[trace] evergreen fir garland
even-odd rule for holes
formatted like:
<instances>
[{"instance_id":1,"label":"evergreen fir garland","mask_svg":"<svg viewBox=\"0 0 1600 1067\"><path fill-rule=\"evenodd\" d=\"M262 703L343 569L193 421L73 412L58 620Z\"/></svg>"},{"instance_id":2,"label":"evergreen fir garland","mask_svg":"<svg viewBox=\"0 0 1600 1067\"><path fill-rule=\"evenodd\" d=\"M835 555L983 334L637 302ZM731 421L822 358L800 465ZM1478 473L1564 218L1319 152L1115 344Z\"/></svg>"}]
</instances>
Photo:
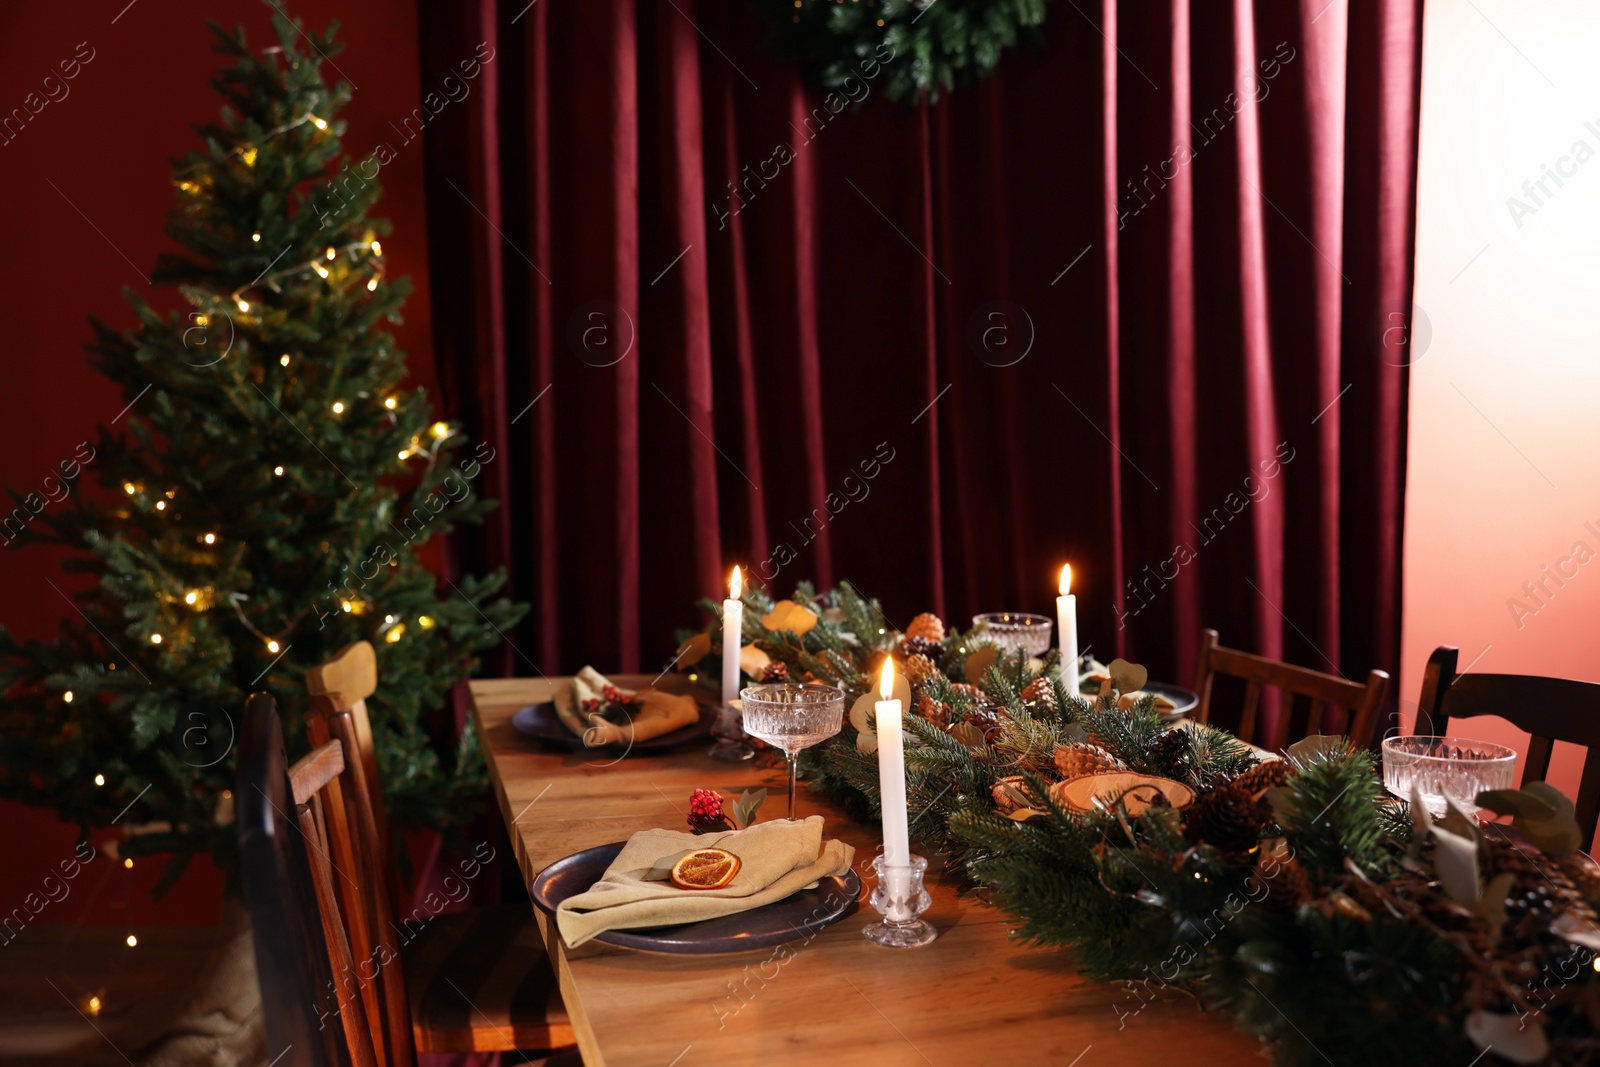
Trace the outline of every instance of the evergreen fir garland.
<instances>
[{"instance_id":1,"label":"evergreen fir garland","mask_svg":"<svg viewBox=\"0 0 1600 1067\"><path fill-rule=\"evenodd\" d=\"M802 62L808 78L838 96L858 102L879 83L888 99L917 101L925 92L936 101L940 93L992 73L1003 53L1025 39L1038 40L1048 0L754 0L772 24L769 45L783 57Z\"/></svg>"},{"instance_id":2,"label":"evergreen fir garland","mask_svg":"<svg viewBox=\"0 0 1600 1067\"><path fill-rule=\"evenodd\" d=\"M1016 919L1017 938L1070 949L1080 972L1123 984L1118 1017L1134 1016L1170 988L1194 995L1264 1041L1278 1063L1588 1063L1600 1018L1600 976L1592 965L1600 948L1600 876L1593 862L1572 852L1572 803L1545 786L1477 798L1483 807L1527 818L1528 845L1489 835L1459 814L1440 822L1386 795L1371 755L1340 738L1313 737L1288 749L1285 762L1259 763L1253 751L1223 731L1193 724L1177 730L1163 722L1148 699L1122 709L1111 696L1086 702L1062 686L1054 656L1031 664L1021 655L1000 656L974 693L955 680L986 639L979 631L946 635L940 673L918 680L904 724L911 832ZM747 593L746 639L789 666L791 678L838 684L852 700L871 689L883 656L921 648L889 630L878 607L847 585L820 596L807 584L794 595L822 617L806 635L767 631L761 620L772 601ZM1137 773L1175 778L1199 794L1185 810L1156 806L1134 815L1121 800L1089 812L1065 809L1051 790L1060 746L1096 751ZM839 797L858 819L879 817L878 764L850 726L804 756L809 784ZM1004 779L1034 810L997 806L995 787ZM1055 700L1024 701L1020 694L1042 676ZM915 714L931 696L937 722Z\"/></svg>"}]
</instances>

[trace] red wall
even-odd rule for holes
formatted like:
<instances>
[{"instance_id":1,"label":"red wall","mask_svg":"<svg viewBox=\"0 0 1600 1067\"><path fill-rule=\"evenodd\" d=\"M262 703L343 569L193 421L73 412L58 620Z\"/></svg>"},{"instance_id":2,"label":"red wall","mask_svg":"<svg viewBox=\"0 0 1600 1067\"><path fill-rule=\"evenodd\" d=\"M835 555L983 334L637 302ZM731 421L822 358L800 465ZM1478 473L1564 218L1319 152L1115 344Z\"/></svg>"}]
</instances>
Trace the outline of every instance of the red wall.
<instances>
[{"instance_id":1,"label":"red wall","mask_svg":"<svg viewBox=\"0 0 1600 1067\"><path fill-rule=\"evenodd\" d=\"M112 385L91 371L82 348L90 311L120 327L134 323L120 290L128 285L159 309L177 306L176 293L154 289L143 280L166 241L161 226L172 199L168 160L199 144L190 126L214 117L218 105L206 82L218 63L205 21L242 22L254 47L274 44L265 4L211 0L85 0L81 3L8 4L0 31L0 115L47 88L60 99L46 104L0 152L0 322L0 378L5 390L4 448L0 448L0 485L30 490L126 404ZM347 110L346 149L361 154L393 135L388 125L420 102L417 26L414 6L389 0L301 0L286 9L318 28L337 12L347 49L324 72L357 87ZM216 917L220 882L208 860L200 860L162 903L149 898L161 864L144 860L130 871L104 858L91 861L69 897L40 914L40 923L208 923ZM419 140L384 167L381 212L395 220L395 235L383 242L394 273L411 276L418 288L396 333L422 385L434 386L427 282L422 148ZM60 554L46 547L0 553L0 623L21 637L48 637L72 610L46 579L70 592L74 585L58 569ZM0 865L0 910L9 910L71 853L76 832L45 812L0 801L7 861ZM59 63L77 53L90 58L62 90Z\"/></svg>"}]
</instances>

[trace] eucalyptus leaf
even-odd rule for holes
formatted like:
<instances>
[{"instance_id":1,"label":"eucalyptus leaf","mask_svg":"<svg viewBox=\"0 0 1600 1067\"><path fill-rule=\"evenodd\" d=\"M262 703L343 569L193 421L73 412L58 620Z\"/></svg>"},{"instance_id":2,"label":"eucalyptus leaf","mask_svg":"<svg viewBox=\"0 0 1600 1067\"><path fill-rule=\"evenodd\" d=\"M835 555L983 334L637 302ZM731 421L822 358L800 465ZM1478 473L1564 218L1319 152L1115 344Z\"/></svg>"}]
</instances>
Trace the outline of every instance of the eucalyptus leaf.
<instances>
[{"instance_id":1,"label":"eucalyptus leaf","mask_svg":"<svg viewBox=\"0 0 1600 1067\"><path fill-rule=\"evenodd\" d=\"M999 649L992 644L977 648L967 659L964 672L968 683L981 687L985 675L991 666L998 662L1000 657Z\"/></svg>"},{"instance_id":2,"label":"eucalyptus leaf","mask_svg":"<svg viewBox=\"0 0 1600 1067\"><path fill-rule=\"evenodd\" d=\"M754 792L746 791L726 809L726 816L736 830L745 829L753 823L757 812L766 799L767 790L763 788Z\"/></svg>"},{"instance_id":3,"label":"eucalyptus leaf","mask_svg":"<svg viewBox=\"0 0 1600 1067\"><path fill-rule=\"evenodd\" d=\"M1472 837L1481 841L1482 836L1475 819L1469 815L1450 797L1446 796L1446 816L1436 824L1459 837Z\"/></svg>"},{"instance_id":4,"label":"eucalyptus leaf","mask_svg":"<svg viewBox=\"0 0 1600 1067\"><path fill-rule=\"evenodd\" d=\"M1326 759L1341 759L1351 751L1350 741L1343 736L1313 734L1287 747L1285 757L1299 768Z\"/></svg>"},{"instance_id":5,"label":"eucalyptus leaf","mask_svg":"<svg viewBox=\"0 0 1600 1067\"><path fill-rule=\"evenodd\" d=\"M1419 850L1422 843L1427 840L1433 824L1433 819L1422 797L1419 783L1414 780L1412 784L1411 796L1408 808L1413 827L1411 852Z\"/></svg>"},{"instance_id":6,"label":"eucalyptus leaf","mask_svg":"<svg viewBox=\"0 0 1600 1067\"><path fill-rule=\"evenodd\" d=\"M1575 818L1573 802L1558 790L1544 782L1531 782L1516 790L1496 790L1480 792L1475 799L1480 806L1500 814L1512 814L1513 826L1538 848L1549 855L1558 857L1572 854L1581 847L1582 835Z\"/></svg>"},{"instance_id":7,"label":"eucalyptus leaf","mask_svg":"<svg viewBox=\"0 0 1600 1067\"><path fill-rule=\"evenodd\" d=\"M1281 826L1286 825L1292 820L1296 807L1294 791L1285 785L1266 790L1263 796L1272 813L1272 821Z\"/></svg>"},{"instance_id":8,"label":"eucalyptus leaf","mask_svg":"<svg viewBox=\"0 0 1600 1067\"><path fill-rule=\"evenodd\" d=\"M1478 841L1476 835L1464 836L1446 829L1441 825L1435 825L1430 829L1437 843L1433 858L1436 875L1447 894L1457 902L1474 908L1481 901L1481 886L1479 876Z\"/></svg>"},{"instance_id":9,"label":"eucalyptus leaf","mask_svg":"<svg viewBox=\"0 0 1600 1067\"><path fill-rule=\"evenodd\" d=\"M1557 917L1552 925L1552 931L1570 942L1600 953L1600 928L1593 920L1569 910Z\"/></svg>"},{"instance_id":10,"label":"eucalyptus leaf","mask_svg":"<svg viewBox=\"0 0 1600 1067\"><path fill-rule=\"evenodd\" d=\"M1477 1011L1468 1016L1465 1026L1467 1036L1487 1052L1491 1047L1498 1056L1522 1064L1536 1064L1545 1060L1549 1052L1549 1045L1542 1023L1537 1019L1527 1020L1515 1015Z\"/></svg>"},{"instance_id":11,"label":"eucalyptus leaf","mask_svg":"<svg viewBox=\"0 0 1600 1067\"><path fill-rule=\"evenodd\" d=\"M1148 681L1148 671L1144 666L1118 658L1113 660L1108 669L1113 687L1120 693L1132 693L1144 688Z\"/></svg>"},{"instance_id":12,"label":"eucalyptus leaf","mask_svg":"<svg viewBox=\"0 0 1600 1067\"><path fill-rule=\"evenodd\" d=\"M879 699L876 690L864 693L853 702L849 714L850 723L861 734L875 733L875 721L873 715L875 702Z\"/></svg>"},{"instance_id":13,"label":"eucalyptus leaf","mask_svg":"<svg viewBox=\"0 0 1600 1067\"><path fill-rule=\"evenodd\" d=\"M1488 927L1492 930L1499 930L1506 919L1506 902L1515 878L1512 872L1506 871L1495 876L1484 890L1481 906Z\"/></svg>"},{"instance_id":14,"label":"eucalyptus leaf","mask_svg":"<svg viewBox=\"0 0 1600 1067\"><path fill-rule=\"evenodd\" d=\"M1553 818L1557 813L1557 807L1548 799L1531 790L1525 788L1516 790L1508 789L1480 791L1475 798L1476 805L1497 814L1542 820ZM1532 785L1542 785L1545 783L1528 783Z\"/></svg>"},{"instance_id":15,"label":"eucalyptus leaf","mask_svg":"<svg viewBox=\"0 0 1600 1067\"><path fill-rule=\"evenodd\" d=\"M660 881L667 880L673 867L678 861L696 851L696 849L688 849L659 859L650 869L640 876L643 881Z\"/></svg>"},{"instance_id":16,"label":"eucalyptus leaf","mask_svg":"<svg viewBox=\"0 0 1600 1067\"><path fill-rule=\"evenodd\" d=\"M1544 781L1536 781L1523 784L1521 792L1546 801L1554 808L1557 816L1563 815L1572 815L1575 810L1574 802L1558 789Z\"/></svg>"}]
</instances>

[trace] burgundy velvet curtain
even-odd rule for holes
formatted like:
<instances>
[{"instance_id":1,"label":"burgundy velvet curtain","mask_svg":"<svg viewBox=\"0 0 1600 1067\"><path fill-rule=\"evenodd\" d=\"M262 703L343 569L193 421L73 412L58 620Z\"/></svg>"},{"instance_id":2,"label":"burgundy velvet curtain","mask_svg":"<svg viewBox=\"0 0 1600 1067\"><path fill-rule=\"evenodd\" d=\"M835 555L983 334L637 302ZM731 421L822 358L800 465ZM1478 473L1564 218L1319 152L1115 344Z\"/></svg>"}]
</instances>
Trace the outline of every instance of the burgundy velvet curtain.
<instances>
[{"instance_id":1,"label":"burgundy velvet curtain","mask_svg":"<svg viewBox=\"0 0 1600 1067\"><path fill-rule=\"evenodd\" d=\"M1051 4L1041 50L1009 54L996 77L921 107L887 103L870 63L847 99L823 95L759 46L764 27L744 4L688 0L481 0L469 5L421 5L426 88L448 101L427 124L433 310L445 403L498 451L483 487L503 504L488 526L455 541L459 566L506 565L516 594L535 605L499 666L516 672L659 668L672 655L674 627L699 623L693 600L719 594L735 561L785 595L797 579L856 582L900 625L925 609L962 624L977 610L1052 611L1059 564L1073 563L1083 643L1146 662L1155 676L1187 681L1200 626L1216 626L1227 644L1353 676L1398 663L1405 412L1404 331L1410 307L1421 0ZM485 41L494 53L464 99L450 100L449 78Z\"/></svg>"}]
</instances>

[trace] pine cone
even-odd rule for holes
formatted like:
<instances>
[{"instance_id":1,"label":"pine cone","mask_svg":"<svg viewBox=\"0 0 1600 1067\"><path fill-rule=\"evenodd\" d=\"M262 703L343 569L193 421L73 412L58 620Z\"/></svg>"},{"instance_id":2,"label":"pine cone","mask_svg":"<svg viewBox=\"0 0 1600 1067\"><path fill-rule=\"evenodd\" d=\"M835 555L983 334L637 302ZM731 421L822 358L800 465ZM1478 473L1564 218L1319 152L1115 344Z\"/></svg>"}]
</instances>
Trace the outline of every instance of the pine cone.
<instances>
[{"instance_id":1,"label":"pine cone","mask_svg":"<svg viewBox=\"0 0 1600 1067\"><path fill-rule=\"evenodd\" d=\"M1510 872L1514 877L1505 899L1505 922L1498 933L1513 949L1541 946L1546 957L1557 951L1569 951L1571 946L1550 930L1551 921L1564 913L1591 923L1596 921L1595 913L1567 871L1573 864L1541 857L1544 862L1537 862L1521 849L1497 842L1479 852L1486 882L1501 873Z\"/></svg>"},{"instance_id":2,"label":"pine cone","mask_svg":"<svg viewBox=\"0 0 1600 1067\"><path fill-rule=\"evenodd\" d=\"M919 654L913 654L905 659L903 670L910 685L915 688L920 688L939 674L939 670L934 660Z\"/></svg>"},{"instance_id":3,"label":"pine cone","mask_svg":"<svg viewBox=\"0 0 1600 1067\"><path fill-rule=\"evenodd\" d=\"M1293 766L1286 760L1269 760L1257 764L1240 774L1232 783L1233 788L1254 799L1258 799L1266 790L1286 785L1293 772Z\"/></svg>"},{"instance_id":4,"label":"pine cone","mask_svg":"<svg viewBox=\"0 0 1600 1067\"><path fill-rule=\"evenodd\" d=\"M763 670L760 677L760 682L767 684L788 682L790 677L786 663L774 660L767 665Z\"/></svg>"},{"instance_id":5,"label":"pine cone","mask_svg":"<svg viewBox=\"0 0 1600 1067\"><path fill-rule=\"evenodd\" d=\"M1020 695L1022 703L1036 712L1043 711L1055 716L1059 710L1054 687L1050 680L1042 676L1028 683Z\"/></svg>"},{"instance_id":6,"label":"pine cone","mask_svg":"<svg viewBox=\"0 0 1600 1067\"><path fill-rule=\"evenodd\" d=\"M924 657L935 663L943 657L944 650L942 642L919 637L908 637L902 639L899 646L900 655L905 658L918 657Z\"/></svg>"},{"instance_id":7,"label":"pine cone","mask_svg":"<svg viewBox=\"0 0 1600 1067\"><path fill-rule=\"evenodd\" d=\"M1025 807L1042 809L1046 806L1028 789L1023 776L1012 776L999 779L992 788L992 795L997 811L1004 815Z\"/></svg>"},{"instance_id":8,"label":"pine cone","mask_svg":"<svg viewBox=\"0 0 1600 1067\"><path fill-rule=\"evenodd\" d=\"M1151 751L1151 755L1166 776L1182 780L1187 778L1191 768L1192 744L1193 736L1187 729L1173 728L1165 732L1156 742Z\"/></svg>"},{"instance_id":9,"label":"pine cone","mask_svg":"<svg viewBox=\"0 0 1600 1067\"><path fill-rule=\"evenodd\" d=\"M1096 745L1074 742L1059 747L1055 754L1055 767L1063 778L1069 780L1073 778L1096 773L1128 770L1127 765Z\"/></svg>"},{"instance_id":10,"label":"pine cone","mask_svg":"<svg viewBox=\"0 0 1600 1067\"><path fill-rule=\"evenodd\" d=\"M1298 859L1292 857L1274 865L1257 865L1255 875L1266 887L1268 901L1286 910L1295 911L1314 897L1314 888L1310 878Z\"/></svg>"},{"instance_id":11,"label":"pine cone","mask_svg":"<svg viewBox=\"0 0 1600 1067\"><path fill-rule=\"evenodd\" d=\"M903 635L905 639L922 639L942 644L946 636L944 624L936 615L929 613L924 613L916 616L906 628Z\"/></svg>"},{"instance_id":12,"label":"pine cone","mask_svg":"<svg viewBox=\"0 0 1600 1067\"><path fill-rule=\"evenodd\" d=\"M1001 730L1002 723L991 707L974 707L966 712L964 721L972 724L981 730L987 743L991 743L996 740Z\"/></svg>"},{"instance_id":13,"label":"pine cone","mask_svg":"<svg viewBox=\"0 0 1600 1067\"><path fill-rule=\"evenodd\" d=\"M917 708L918 713L924 720L941 729L947 728L951 721L951 710L948 704L936 700L929 695L923 694L920 699Z\"/></svg>"},{"instance_id":14,"label":"pine cone","mask_svg":"<svg viewBox=\"0 0 1600 1067\"><path fill-rule=\"evenodd\" d=\"M1232 787L1223 787L1203 796L1188 809L1185 820L1185 835L1193 843L1209 843L1230 854L1240 855L1248 853L1258 845L1264 822L1254 800Z\"/></svg>"}]
</instances>

